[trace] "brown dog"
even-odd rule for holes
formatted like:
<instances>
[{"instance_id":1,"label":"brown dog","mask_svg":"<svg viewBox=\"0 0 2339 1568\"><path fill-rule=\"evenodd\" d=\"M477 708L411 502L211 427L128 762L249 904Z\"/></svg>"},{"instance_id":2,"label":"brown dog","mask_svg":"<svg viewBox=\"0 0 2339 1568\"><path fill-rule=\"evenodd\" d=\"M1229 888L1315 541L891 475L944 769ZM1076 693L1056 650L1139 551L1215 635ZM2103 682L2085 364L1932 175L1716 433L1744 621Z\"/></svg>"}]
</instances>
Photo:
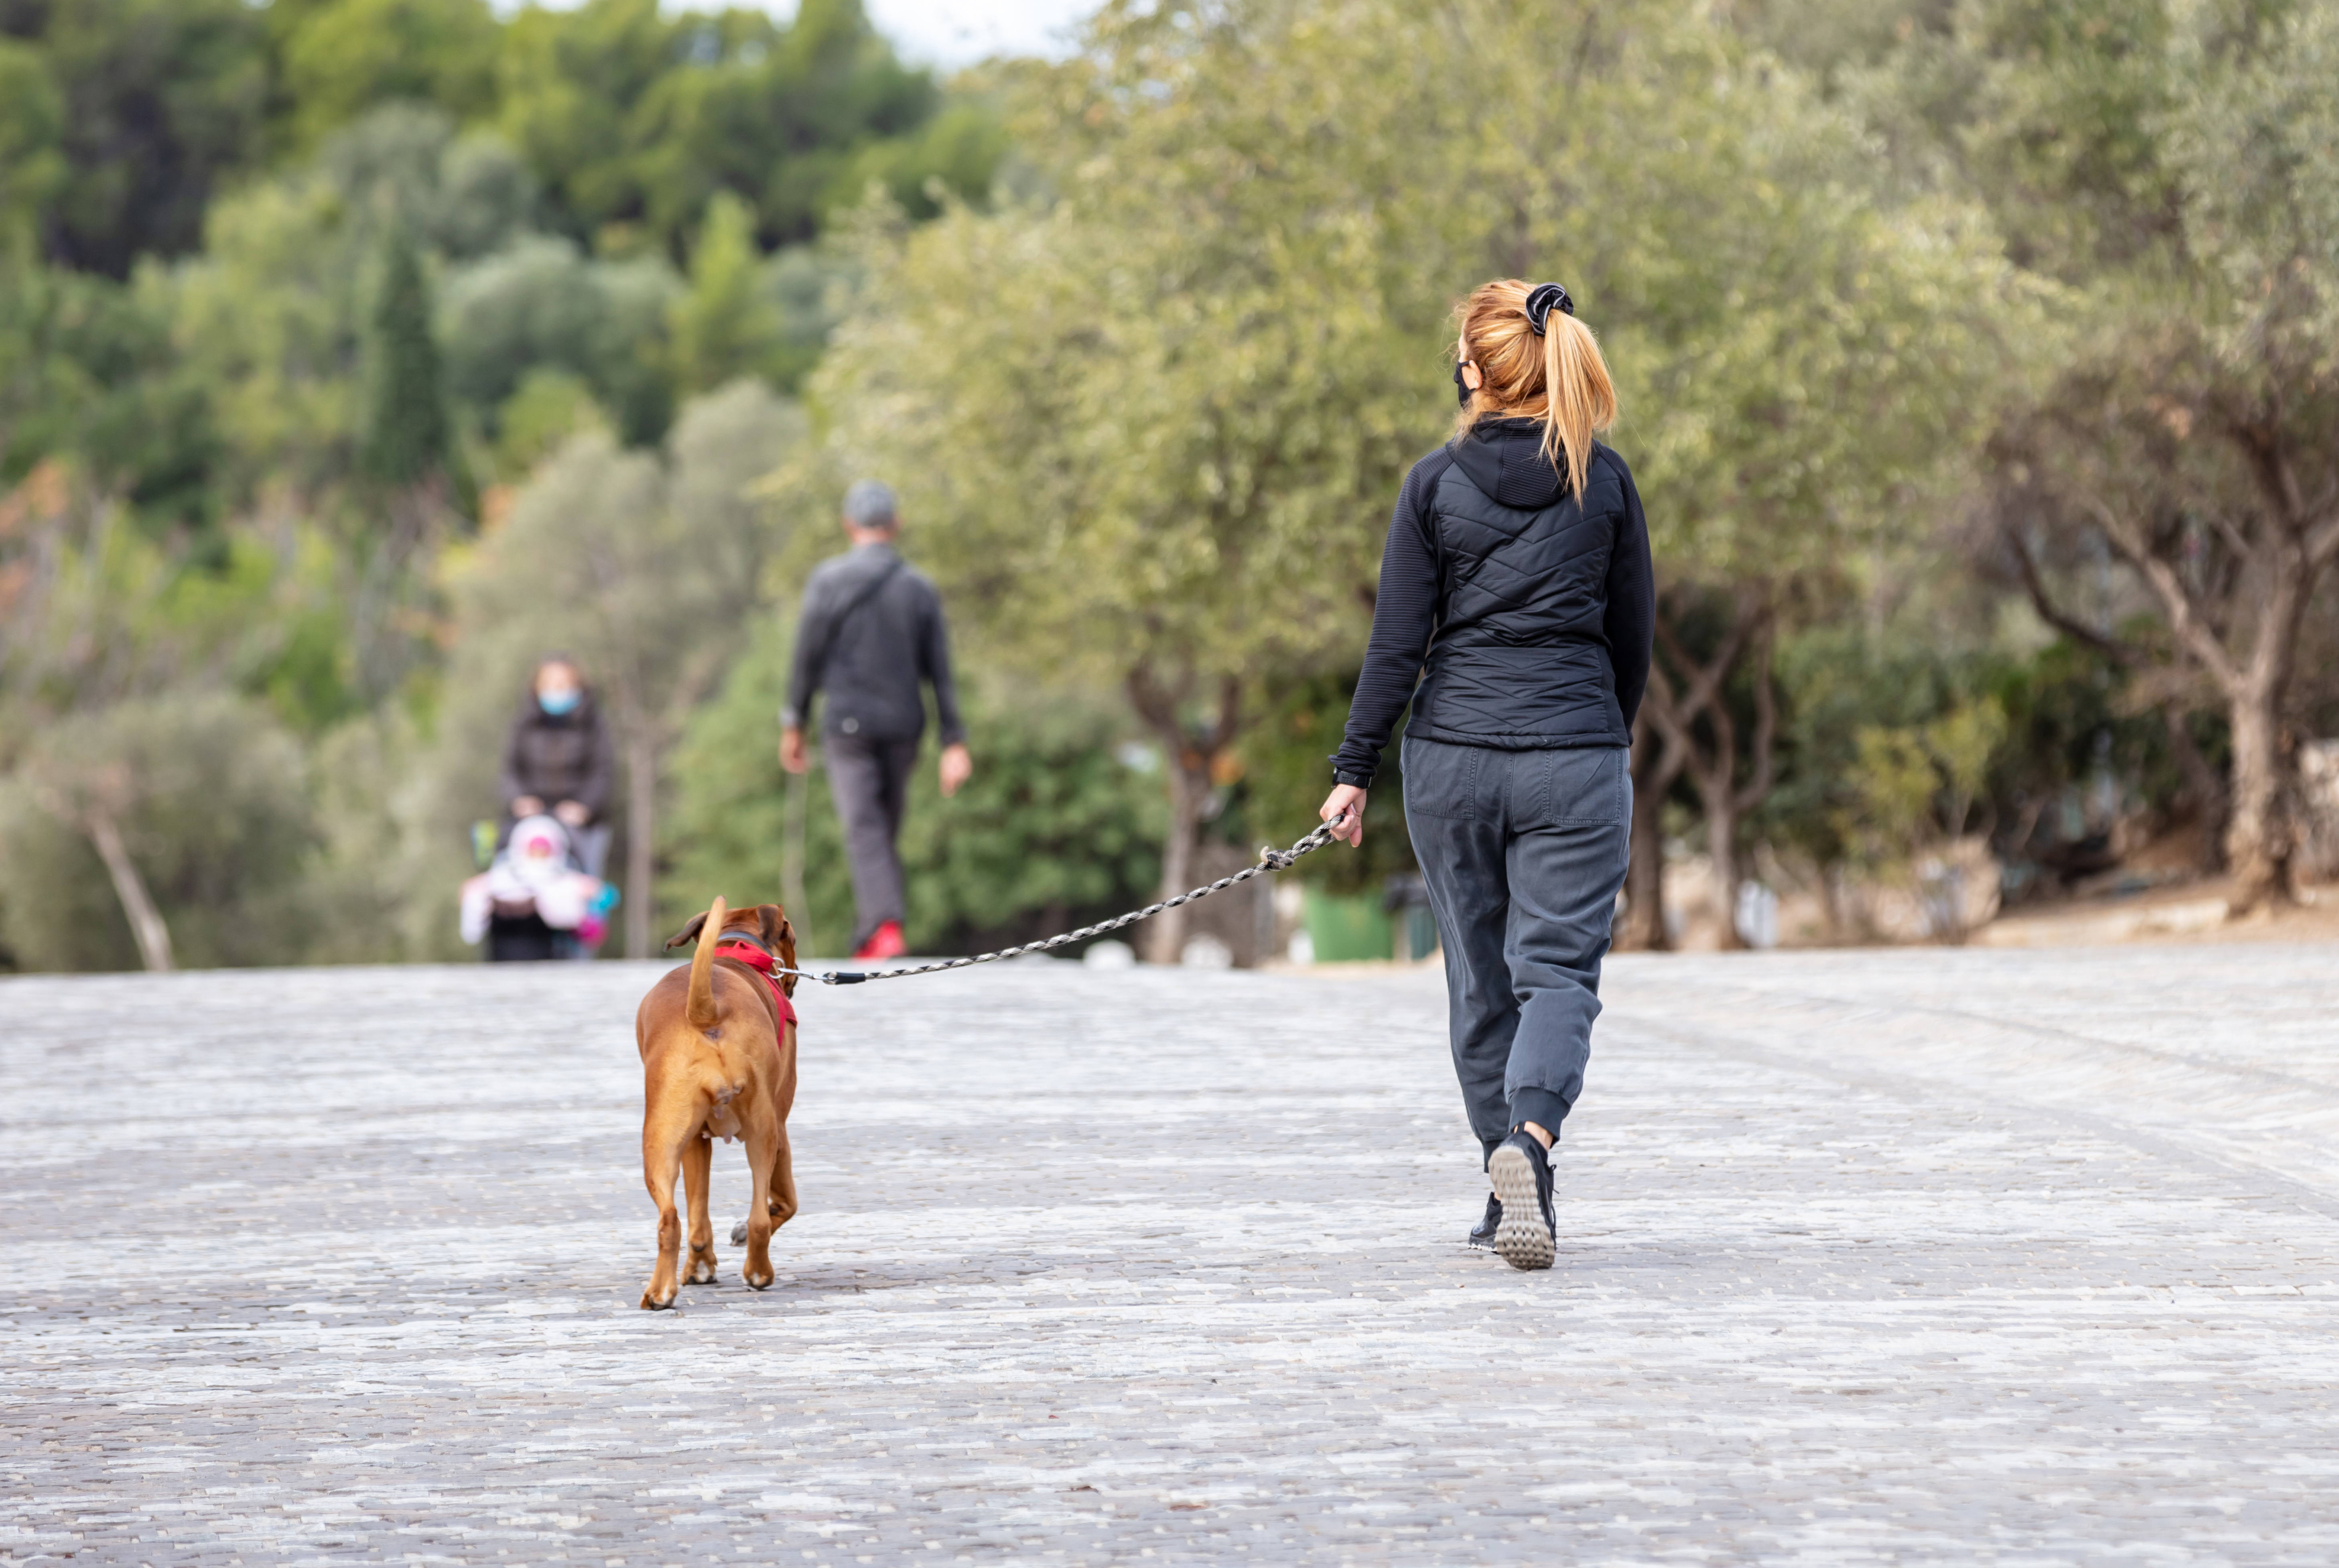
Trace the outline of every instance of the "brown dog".
<instances>
[{"instance_id":1,"label":"brown dog","mask_svg":"<svg viewBox=\"0 0 2339 1568\"><path fill-rule=\"evenodd\" d=\"M677 1172L685 1178L690 1209L688 1282L712 1283L716 1265L708 1195L713 1137L743 1139L752 1181L743 1279L757 1290L773 1283L768 1238L798 1209L785 1123L796 1089L796 1027L790 998L797 978L758 971L795 967L794 932L775 904L731 912L719 896L665 944L667 949L696 940L691 964L665 975L643 1000L637 1019L637 1043L645 1068L644 1171L646 1187L659 1211L657 1267L639 1305L645 1309L668 1308L676 1301L681 1228L673 1196Z\"/></svg>"}]
</instances>

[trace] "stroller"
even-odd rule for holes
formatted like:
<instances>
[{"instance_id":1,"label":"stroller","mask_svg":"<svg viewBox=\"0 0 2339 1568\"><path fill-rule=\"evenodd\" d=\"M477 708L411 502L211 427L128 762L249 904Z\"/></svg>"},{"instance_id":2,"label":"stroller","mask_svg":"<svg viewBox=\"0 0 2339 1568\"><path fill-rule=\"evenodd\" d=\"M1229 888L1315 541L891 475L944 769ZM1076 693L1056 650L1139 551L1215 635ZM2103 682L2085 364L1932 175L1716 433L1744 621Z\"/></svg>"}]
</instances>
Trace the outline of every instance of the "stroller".
<instances>
[{"instance_id":1,"label":"stroller","mask_svg":"<svg viewBox=\"0 0 2339 1568\"><path fill-rule=\"evenodd\" d=\"M607 931L607 916L619 900L616 888L581 870L569 830L551 815L536 815L519 821L485 871L463 883L460 899L460 932L466 944L487 943L487 962L528 962L589 958Z\"/></svg>"}]
</instances>

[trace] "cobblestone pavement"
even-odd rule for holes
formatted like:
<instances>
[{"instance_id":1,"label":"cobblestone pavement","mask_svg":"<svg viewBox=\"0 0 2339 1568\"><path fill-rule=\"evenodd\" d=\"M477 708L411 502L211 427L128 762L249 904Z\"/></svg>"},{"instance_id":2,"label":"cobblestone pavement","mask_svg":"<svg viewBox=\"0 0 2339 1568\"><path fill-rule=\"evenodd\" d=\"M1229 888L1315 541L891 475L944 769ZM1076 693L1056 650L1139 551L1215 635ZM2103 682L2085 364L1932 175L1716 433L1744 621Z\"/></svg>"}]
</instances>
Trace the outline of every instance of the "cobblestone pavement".
<instances>
[{"instance_id":1,"label":"cobblestone pavement","mask_svg":"<svg viewBox=\"0 0 2339 1568\"><path fill-rule=\"evenodd\" d=\"M1525 1276L1458 1245L1484 1194L1445 1058L1437 976L1093 971L1050 961L806 997L796 1142L804 1213L775 1240L779 1286L760 1296L738 1283L739 1250L673 1315L636 1310L655 1244L637 1159L640 1085L629 1024L648 966L321 971L0 981L1 1562L612 1563L1229 1560L1658 1563L2316 1563L2339 1562L2339 948L2228 947L2040 952L1939 952L1617 961L1588 1092L1563 1146L1559 1267ZM717 1150L719 1213L737 1213L745 1182L737 1148Z\"/></svg>"}]
</instances>

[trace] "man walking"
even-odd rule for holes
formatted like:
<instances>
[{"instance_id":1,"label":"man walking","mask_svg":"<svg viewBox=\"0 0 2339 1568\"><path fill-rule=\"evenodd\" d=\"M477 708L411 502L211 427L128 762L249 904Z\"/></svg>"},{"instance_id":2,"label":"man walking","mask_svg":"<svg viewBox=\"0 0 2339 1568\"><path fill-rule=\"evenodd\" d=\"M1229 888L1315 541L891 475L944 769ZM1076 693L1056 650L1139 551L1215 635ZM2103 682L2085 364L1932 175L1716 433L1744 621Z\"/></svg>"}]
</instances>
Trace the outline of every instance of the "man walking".
<instances>
[{"instance_id":1,"label":"man walking","mask_svg":"<svg viewBox=\"0 0 2339 1568\"><path fill-rule=\"evenodd\" d=\"M933 685L943 745L938 779L944 796L953 795L972 771L951 671L946 628L937 591L929 578L906 564L893 546L899 528L894 493L884 484L866 478L853 485L844 499L844 526L854 548L818 566L807 579L785 705L781 712L780 762L790 774L804 774L809 765L804 731L816 691L828 694L823 736L832 795L844 826L857 908L854 960L883 960L904 952L903 875L896 847L909 782L926 720L921 682Z\"/></svg>"}]
</instances>

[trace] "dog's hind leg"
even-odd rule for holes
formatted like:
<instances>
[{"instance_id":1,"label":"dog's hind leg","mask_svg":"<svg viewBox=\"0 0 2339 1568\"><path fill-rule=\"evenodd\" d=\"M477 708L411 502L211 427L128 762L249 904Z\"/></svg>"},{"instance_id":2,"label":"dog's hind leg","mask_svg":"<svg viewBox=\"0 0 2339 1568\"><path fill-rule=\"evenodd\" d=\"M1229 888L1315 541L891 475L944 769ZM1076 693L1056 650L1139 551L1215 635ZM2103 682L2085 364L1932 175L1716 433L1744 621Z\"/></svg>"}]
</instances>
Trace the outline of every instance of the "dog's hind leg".
<instances>
[{"instance_id":1,"label":"dog's hind leg","mask_svg":"<svg viewBox=\"0 0 2339 1568\"><path fill-rule=\"evenodd\" d=\"M689 1259L684 1270L685 1284L707 1284L715 1282L717 1260L710 1216L711 1141L704 1133L686 1141L683 1153L682 1167L689 1215Z\"/></svg>"},{"instance_id":2,"label":"dog's hind leg","mask_svg":"<svg viewBox=\"0 0 2339 1568\"><path fill-rule=\"evenodd\" d=\"M767 1208L775 1229L785 1224L798 1210L797 1192L793 1174L791 1143L785 1127L780 1129L767 1189Z\"/></svg>"},{"instance_id":3,"label":"dog's hind leg","mask_svg":"<svg viewBox=\"0 0 2339 1568\"><path fill-rule=\"evenodd\" d=\"M646 1185L659 1211L657 1267L638 1305L646 1310L672 1307L677 1293L676 1269L683 1228L674 1202L674 1188L682 1161L683 1150L677 1141L660 1137L655 1129L645 1128L644 1163Z\"/></svg>"},{"instance_id":4,"label":"dog's hind leg","mask_svg":"<svg viewBox=\"0 0 2339 1568\"><path fill-rule=\"evenodd\" d=\"M768 1196L776 1161L785 1161L785 1134L778 1138L751 1133L747 1141L751 1188L746 1220L746 1253L742 1274L743 1281L758 1290L767 1287L775 1277L767 1249L775 1226Z\"/></svg>"}]
</instances>

